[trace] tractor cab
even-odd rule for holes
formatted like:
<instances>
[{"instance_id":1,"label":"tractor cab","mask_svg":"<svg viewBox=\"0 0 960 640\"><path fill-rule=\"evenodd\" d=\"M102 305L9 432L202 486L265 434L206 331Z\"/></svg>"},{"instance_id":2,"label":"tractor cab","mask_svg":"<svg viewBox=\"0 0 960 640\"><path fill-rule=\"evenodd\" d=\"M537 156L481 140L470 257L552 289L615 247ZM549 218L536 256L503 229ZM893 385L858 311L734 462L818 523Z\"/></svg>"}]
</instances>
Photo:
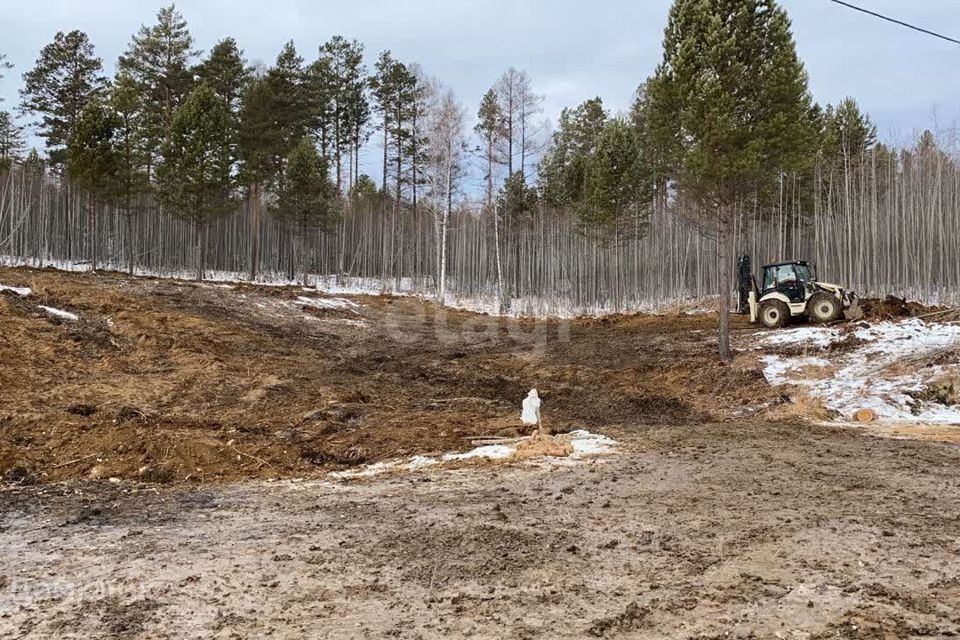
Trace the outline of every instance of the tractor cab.
<instances>
[{"instance_id":1,"label":"tractor cab","mask_svg":"<svg viewBox=\"0 0 960 640\"><path fill-rule=\"evenodd\" d=\"M761 298L771 293L778 292L782 294L793 304L805 302L808 295L808 291L815 280L811 266L805 261L794 261L767 265L763 266L763 286L761 292Z\"/></svg>"}]
</instances>

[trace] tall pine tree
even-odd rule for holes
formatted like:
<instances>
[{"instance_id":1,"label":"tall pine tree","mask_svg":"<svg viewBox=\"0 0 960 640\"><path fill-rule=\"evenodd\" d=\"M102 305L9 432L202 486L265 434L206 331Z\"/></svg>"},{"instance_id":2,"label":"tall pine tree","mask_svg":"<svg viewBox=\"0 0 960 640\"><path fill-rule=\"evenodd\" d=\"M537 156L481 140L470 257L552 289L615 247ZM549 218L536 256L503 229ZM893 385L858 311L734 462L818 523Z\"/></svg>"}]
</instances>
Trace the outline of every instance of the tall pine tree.
<instances>
[{"instance_id":1,"label":"tall pine tree","mask_svg":"<svg viewBox=\"0 0 960 640\"><path fill-rule=\"evenodd\" d=\"M244 91L251 78L251 71L248 67L241 51L233 38L224 38L212 48L208 57L195 67L193 73L199 81L211 87L224 103L230 117L232 142L231 147L235 149L240 107Z\"/></svg>"},{"instance_id":2,"label":"tall pine tree","mask_svg":"<svg viewBox=\"0 0 960 640\"><path fill-rule=\"evenodd\" d=\"M87 255L92 271L96 272L98 266L97 245L97 214L99 204L113 201L117 189L118 156L114 138L118 127L117 118L106 102L98 98L88 103L80 114L68 143L66 158L67 173L74 185L87 195L88 200Z\"/></svg>"},{"instance_id":3,"label":"tall pine tree","mask_svg":"<svg viewBox=\"0 0 960 640\"><path fill-rule=\"evenodd\" d=\"M125 224L128 273L133 276L135 268L135 257L137 253L136 240L133 230L133 219L146 205L146 197L150 192L150 184L147 169L149 158L148 142L136 84L127 74L119 73L109 94L109 104L115 117L116 125L114 138L117 160L116 188L115 193L116 203L124 216Z\"/></svg>"},{"instance_id":4,"label":"tall pine tree","mask_svg":"<svg viewBox=\"0 0 960 640\"><path fill-rule=\"evenodd\" d=\"M810 140L814 137L809 117L811 106L805 69L797 56L789 19L776 0L674 0L665 33L663 61L658 68L649 107L673 124L673 134L660 142L672 147L667 155L671 158L670 176L683 201L692 208L708 212L709 220L705 226L716 240L719 273L717 279L720 302L719 351L723 360L730 360L729 306L732 286L732 231L737 206L775 183L782 174L801 165L810 154Z\"/></svg>"},{"instance_id":5,"label":"tall pine tree","mask_svg":"<svg viewBox=\"0 0 960 640\"><path fill-rule=\"evenodd\" d=\"M541 190L546 203L555 207L579 206L585 197L584 190L589 163L598 145L608 118L601 99L597 97L586 101L575 108L562 110L557 128L553 135L552 141L541 161L539 169Z\"/></svg>"},{"instance_id":6,"label":"tall pine tree","mask_svg":"<svg viewBox=\"0 0 960 640\"><path fill-rule=\"evenodd\" d=\"M311 122L311 106L303 63L303 59L297 52L294 44L291 40L283 48L277 58L275 65L268 70L265 76L272 102L271 110L278 135L274 141L275 145L272 150L275 174L282 177L286 160L308 130Z\"/></svg>"},{"instance_id":7,"label":"tall pine tree","mask_svg":"<svg viewBox=\"0 0 960 640\"><path fill-rule=\"evenodd\" d=\"M276 214L287 226L291 233L297 237L299 246L299 263L303 286L309 286L308 276L309 268L308 256L311 233L317 230L324 231L330 229L336 220L337 208L336 186L328 178L326 161L318 153L310 137L305 136L292 151L285 165L285 176L277 195Z\"/></svg>"},{"instance_id":8,"label":"tall pine tree","mask_svg":"<svg viewBox=\"0 0 960 640\"><path fill-rule=\"evenodd\" d=\"M329 104L332 126L332 148L336 171L336 181L338 193L344 193L343 166L344 155L348 158L350 173L347 189L352 186L356 171L354 164L361 144L364 140L364 129L369 119L369 105L366 94L367 87L366 70L363 64L363 46L355 40L350 42L341 36L334 36L321 47L321 58L324 62L329 84Z\"/></svg>"},{"instance_id":9,"label":"tall pine tree","mask_svg":"<svg viewBox=\"0 0 960 640\"><path fill-rule=\"evenodd\" d=\"M156 24L149 26L143 25L133 38L125 53L118 60L118 70L128 75L137 85L141 99L141 107L151 157L150 165L155 164L161 147L170 132L175 111L190 91L193 85L191 62L198 52L193 49L193 41L184 18L173 5L161 8L156 17Z\"/></svg>"},{"instance_id":10,"label":"tall pine tree","mask_svg":"<svg viewBox=\"0 0 960 640\"><path fill-rule=\"evenodd\" d=\"M24 140L22 127L18 126L9 112L4 111L0 111L0 176L11 168L13 161L19 157L23 150Z\"/></svg>"},{"instance_id":11,"label":"tall pine tree","mask_svg":"<svg viewBox=\"0 0 960 640\"><path fill-rule=\"evenodd\" d=\"M2 81L4 77L3 71L7 71L13 69L13 65L7 59L6 54L0 52L0 81ZM0 96L0 102L3 102L3 98L4 97Z\"/></svg>"},{"instance_id":12,"label":"tall pine tree","mask_svg":"<svg viewBox=\"0 0 960 640\"><path fill-rule=\"evenodd\" d=\"M58 32L55 36L54 41L43 48L33 69L24 74L24 86L21 90L21 110L24 114L38 117L37 127L40 135L45 141L51 164L60 165L66 160L66 146L85 106L99 95L106 87L106 80L102 73L102 61L94 53L94 47L85 33L76 30L68 33Z\"/></svg>"},{"instance_id":13,"label":"tall pine tree","mask_svg":"<svg viewBox=\"0 0 960 640\"><path fill-rule=\"evenodd\" d=\"M278 118L274 111L276 100L272 84L263 78L255 78L249 85L243 96L240 112L238 133L239 177L242 185L246 188L249 213L250 259L250 279L255 281L259 267L261 243L260 236L263 203L267 188L274 182L277 170L275 156L285 145L285 135L278 125Z\"/></svg>"},{"instance_id":14,"label":"tall pine tree","mask_svg":"<svg viewBox=\"0 0 960 640\"><path fill-rule=\"evenodd\" d=\"M162 160L157 168L158 192L161 201L172 214L191 223L195 232L194 257L198 282L204 278L206 258L206 230L210 221L230 211L234 205L232 198L231 160L229 147L230 131L229 115L223 102L213 89L206 85L200 85L185 99L175 112L167 139L162 148Z\"/></svg>"}]
</instances>

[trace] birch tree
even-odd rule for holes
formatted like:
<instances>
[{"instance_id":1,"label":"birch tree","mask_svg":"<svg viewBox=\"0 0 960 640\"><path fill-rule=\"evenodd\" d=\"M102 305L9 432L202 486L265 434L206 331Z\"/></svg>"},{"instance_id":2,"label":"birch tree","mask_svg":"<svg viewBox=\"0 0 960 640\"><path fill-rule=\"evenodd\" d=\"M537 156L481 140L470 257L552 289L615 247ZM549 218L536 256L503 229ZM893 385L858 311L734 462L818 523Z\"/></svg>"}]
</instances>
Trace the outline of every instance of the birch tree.
<instances>
[{"instance_id":1,"label":"birch tree","mask_svg":"<svg viewBox=\"0 0 960 640\"><path fill-rule=\"evenodd\" d=\"M425 114L426 159L430 204L434 219L436 294L439 304L444 306L446 296L448 231L453 207L454 195L459 188L464 171L464 163L466 114L451 88L436 83L430 92L432 98Z\"/></svg>"}]
</instances>

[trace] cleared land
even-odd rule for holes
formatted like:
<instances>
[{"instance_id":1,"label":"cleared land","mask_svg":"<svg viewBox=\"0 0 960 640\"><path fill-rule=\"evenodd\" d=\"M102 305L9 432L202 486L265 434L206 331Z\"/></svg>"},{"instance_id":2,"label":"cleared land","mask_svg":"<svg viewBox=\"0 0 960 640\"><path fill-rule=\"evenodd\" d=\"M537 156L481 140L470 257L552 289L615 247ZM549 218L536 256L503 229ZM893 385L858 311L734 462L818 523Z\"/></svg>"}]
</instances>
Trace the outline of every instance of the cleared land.
<instances>
[{"instance_id":1,"label":"cleared land","mask_svg":"<svg viewBox=\"0 0 960 640\"><path fill-rule=\"evenodd\" d=\"M960 448L940 442L876 438L868 431L808 425L764 381L756 355L748 352L726 367L713 356L712 318L640 316L559 323L510 322L463 312L441 312L417 300L369 297L303 306L296 298L325 299L299 289L216 285L0 269L0 284L32 288L31 296L0 293L0 469L11 482L0 493L0 633L3 637L150 638L710 637L859 638L939 637L960 634ZM328 481L327 472L410 455L469 449L474 436L517 433L517 404L531 385L541 389L549 428L590 428L620 441L617 454L576 463L473 464L345 482ZM37 309L38 304L77 314L75 323ZM744 344L755 331L738 324L737 339Z\"/></svg>"}]
</instances>

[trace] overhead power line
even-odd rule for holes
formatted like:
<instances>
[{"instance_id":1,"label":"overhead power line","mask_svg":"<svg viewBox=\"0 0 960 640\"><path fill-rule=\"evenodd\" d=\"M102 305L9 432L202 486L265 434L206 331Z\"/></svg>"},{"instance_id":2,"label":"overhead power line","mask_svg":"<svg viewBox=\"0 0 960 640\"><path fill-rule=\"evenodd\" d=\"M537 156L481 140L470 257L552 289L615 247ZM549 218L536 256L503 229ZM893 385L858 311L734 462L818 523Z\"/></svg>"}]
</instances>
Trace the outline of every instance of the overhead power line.
<instances>
[{"instance_id":1,"label":"overhead power line","mask_svg":"<svg viewBox=\"0 0 960 640\"><path fill-rule=\"evenodd\" d=\"M960 45L960 40L955 39L936 32L925 29L902 21L852 4L841 0L830 0L831 2L895 24L953 43Z\"/></svg>"}]
</instances>

